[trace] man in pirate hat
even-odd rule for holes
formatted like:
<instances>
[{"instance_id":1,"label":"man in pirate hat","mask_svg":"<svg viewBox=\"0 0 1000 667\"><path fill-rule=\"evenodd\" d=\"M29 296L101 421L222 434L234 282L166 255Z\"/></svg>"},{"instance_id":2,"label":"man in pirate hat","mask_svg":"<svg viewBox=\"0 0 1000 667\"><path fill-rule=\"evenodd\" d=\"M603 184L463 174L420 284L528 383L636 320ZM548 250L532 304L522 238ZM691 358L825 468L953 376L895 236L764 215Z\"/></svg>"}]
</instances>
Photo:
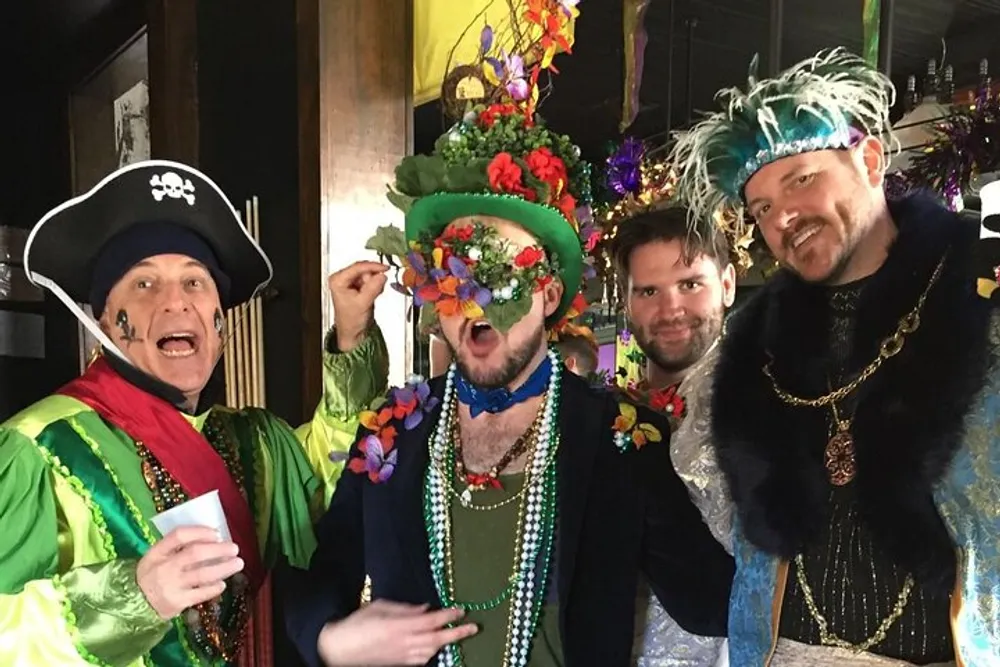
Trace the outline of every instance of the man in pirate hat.
<instances>
[{"instance_id":1,"label":"man in pirate hat","mask_svg":"<svg viewBox=\"0 0 1000 667\"><path fill-rule=\"evenodd\" d=\"M587 167L568 138L549 131L532 110L532 93L500 86L500 99L471 111L438 141L434 154L406 158L397 169L393 199L406 209L405 232L384 227L368 246L403 264L399 288L412 296L425 324L435 321L455 360L444 376L391 391L384 406L361 417L362 427L329 509L317 527L318 546L307 573L286 592L286 623L308 665L568 665L628 665L632 646L637 576L644 570L665 607L687 630L706 635L724 634L733 563L704 524L669 462L667 420L597 389L568 370L548 341L550 332L581 308L579 294L585 267L577 210L589 203ZM358 605L366 574L371 579L371 604Z\"/></svg>"},{"instance_id":2,"label":"man in pirate hat","mask_svg":"<svg viewBox=\"0 0 1000 667\"><path fill-rule=\"evenodd\" d=\"M381 339L372 335L347 354L327 355L327 375L354 378L341 395L330 383L312 422L295 434L283 421L261 409L232 410L205 405L202 394L227 339L223 309L249 301L267 285L273 275L269 259L245 231L229 200L207 176L182 164L156 160L130 165L108 176L90 191L50 211L31 232L23 261L31 281L54 292L102 344L103 352L80 377L0 426L0 621L0 663L7 665L217 665L235 660L253 599L270 565L283 555L293 564L306 565L315 545L311 521L325 506L341 466L328 458L329 451L350 445L361 406L348 403L350 397L372 397L382 391L387 356ZM225 519L213 528L186 525L162 534L152 520L158 514L215 491ZM362 291L341 287L333 295L349 309L378 293L385 277L375 277ZM76 303L90 303L97 320L86 315Z\"/></svg>"},{"instance_id":3,"label":"man in pirate hat","mask_svg":"<svg viewBox=\"0 0 1000 667\"><path fill-rule=\"evenodd\" d=\"M732 539L737 568L730 611L730 658L733 665L995 665L1000 654L1000 613L996 604L1000 573L996 536L1000 532L997 423L1000 376L996 371L995 325L988 301L977 296L973 257L979 228L921 194L888 200L883 187L888 156L894 148L888 120L895 93L889 80L856 55L834 48L796 65L772 79L750 79L747 90L724 90L725 107L677 138L672 157L680 171L679 194L692 213L692 222L713 220L720 208L746 208L782 269L732 318L723 340L714 385L712 429L716 452L737 511Z\"/></svg>"}]
</instances>

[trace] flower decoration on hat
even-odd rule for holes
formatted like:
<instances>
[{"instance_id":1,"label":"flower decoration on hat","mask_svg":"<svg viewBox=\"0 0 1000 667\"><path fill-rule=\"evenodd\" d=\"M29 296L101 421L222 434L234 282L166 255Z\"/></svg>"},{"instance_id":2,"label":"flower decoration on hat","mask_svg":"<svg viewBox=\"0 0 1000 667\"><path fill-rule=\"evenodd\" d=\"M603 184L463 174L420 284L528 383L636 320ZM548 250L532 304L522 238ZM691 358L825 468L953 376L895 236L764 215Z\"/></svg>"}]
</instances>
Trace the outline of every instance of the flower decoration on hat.
<instances>
[{"instance_id":1,"label":"flower decoration on hat","mask_svg":"<svg viewBox=\"0 0 1000 667\"><path fill-rule=\"evenodd\" d=\"M528 28L520 43L498 47L490 25L481 31L478 63L460 65L463 72L480 71L485 80L482 99L468 104L460 119L436 142L432 154L406 157L397 168L388 198L406 214L405 230L382 227L366 247L394 260L403 272L395 287L412 298L428 327L435 317L461 315L471 319L484 318L504 332L531 310L532 294L558 278L565 290L557 311L546 321L550 329L558 327L572 311L586 308L579 301L585 279L597 275L585 248L598 240L590 216L590 169L569 137L550 130L536 112L541 74L555 70L552 59L559 50L569 52L573 44L572 24L578 13L577 0L529 0L519 18ZM510 244L491 226L476 218L499 218L522 226L537 239L537 245L518 248ZM471 220L471 224L452 225L458 219Z\"/></svg>"},{"instance_id":2,"label":"flower decoration on hat","mask_svg":"<svg viewBox=\"0 0 1000 667\"><path fill-rule=\"evenodd\" d=\"M743 207L743 191L748 180L762 167L781 158L809 151L848 148L865 136L881 136L891 149L898 149L889 121L889 110L895 100L895 90L890 80L862 58L841 48L823 51L793 66L774 78L757 79L757 57L752 60L746 91L735 88L719 91L717 97L723 101L723 109L705 118L688 131L679 133L668 160L678 169L677 191L694 224L715 219L717 211Z\"/></svg>"}]
</instances>

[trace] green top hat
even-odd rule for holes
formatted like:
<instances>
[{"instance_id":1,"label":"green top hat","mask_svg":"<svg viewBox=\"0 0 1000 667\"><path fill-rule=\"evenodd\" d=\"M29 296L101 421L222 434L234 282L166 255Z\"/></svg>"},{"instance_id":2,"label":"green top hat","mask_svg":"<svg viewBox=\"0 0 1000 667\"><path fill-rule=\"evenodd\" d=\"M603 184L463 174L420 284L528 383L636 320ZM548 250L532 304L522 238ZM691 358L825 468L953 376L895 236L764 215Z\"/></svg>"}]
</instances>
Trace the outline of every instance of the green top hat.
<instances>
[{"instance_id":1,"label":"green top hat","mask_svg":"<svg viewBox=\"0 0 1000 667\"><path fill-rule=\"evenodd\" d=\"M530 309L532 291L526 279L538 287L555 276L565 287L560 304L545 323L551 330L585 307L580 293L585 279L593 274L592 259L583 249L595 231L587 224L591 202L590 169L569 137L552 132L535 113L539 72L550 65L551 56L543 57L526 77L522 56L500 52L500 57L491 57L492 33L488 25L481 34L481 68L462 65L461 76L479 80L483 94L479 104L470 104L459 121L437 140L432 154L406 157L397 168L388 198L405 213L405 231L397 237L391 229L383 228L367 246L383 254L400 257L406 270L400 290L413 296L424 312L461 312L472 317L484 316L499 329L507 329ZM538 240L538 252L518 255L494 233L480 228L464 233L464 239L449 234L442 249L442 235L454 220L479 216L497 217L521 225Z\"/></svg>"}]
</instances>

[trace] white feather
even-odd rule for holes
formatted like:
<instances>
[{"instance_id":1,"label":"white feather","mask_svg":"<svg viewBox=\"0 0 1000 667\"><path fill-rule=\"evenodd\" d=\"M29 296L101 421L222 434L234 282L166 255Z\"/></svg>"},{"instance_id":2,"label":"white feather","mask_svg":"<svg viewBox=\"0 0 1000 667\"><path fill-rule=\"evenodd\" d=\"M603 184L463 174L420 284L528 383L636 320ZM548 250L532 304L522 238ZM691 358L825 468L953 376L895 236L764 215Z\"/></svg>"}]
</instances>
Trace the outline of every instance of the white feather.
<instances>
[{"instance_id":1,"label":"white feather","mask_svg":"<svg viewBox=\"0 0 1000 667\"><path fill-rule=\"evenodd\" d=\"M677 187L678 195L688 209L692 226L712 221L717 211L729 207L742 208L741 195L732 196L718 183L708 159L709 150L714 146L753 141L753 137L733 126L745 123L748 116L756 121L753 129L763 137L771 149L786 140L787 127L782 127L774 106L780 102L792 102L796 112L814 116L839 135L846 136L852 124L865 133L880 137L891 153L899 151L899 144L892 132L889 120L889 110L895 102L895 90L890 80L859 57L839 47L823 51L786 70L775 78L758 80L752 63L745 92L736 87L721 90L715 95L723 109L705 118L688 131L675 133L676 142L668 159L675 165L679 175Z\"/></svg>"}]
</instances>

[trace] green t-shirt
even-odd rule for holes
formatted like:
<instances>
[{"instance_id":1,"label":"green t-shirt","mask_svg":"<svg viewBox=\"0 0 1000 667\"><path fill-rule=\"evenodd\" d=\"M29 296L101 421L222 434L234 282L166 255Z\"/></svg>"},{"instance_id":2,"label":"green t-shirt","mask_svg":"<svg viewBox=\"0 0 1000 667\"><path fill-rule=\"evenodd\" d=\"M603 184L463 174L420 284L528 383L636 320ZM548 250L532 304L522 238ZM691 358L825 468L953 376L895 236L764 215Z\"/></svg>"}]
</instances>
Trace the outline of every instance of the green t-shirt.
<instances>
[{"instance_id":1,"label":"green t-shirt","mask_svg":"<svg viewBox=\"0 0 1000 667\"><path fill-rule=\"evenodd\" d=\"M492 599L502 591L512 575L517 542L516 535L520 498L509 500L520 492L524 481L524 474L500 475L504 490L488 489L474 493L473 502L476 506L495 505L510 500L505 505L488 511L464 508L457 498L453 498L451 509L453 529L452 533L455 597L460 602L482 602ZM459 645L467 667L500 667L506 646L510 607L509 600L488 611L468 611L465 621L478 624L479 632ZM564 663L560 638L558 605L554 602L543 606L530 651L529 667L559 667ZM464 491L464 484L456 479L456 491ZM544 595L544 590L535 583L537 595ZM553 568L549 566L550 578Z\"/></svg>"}]
</instances>

